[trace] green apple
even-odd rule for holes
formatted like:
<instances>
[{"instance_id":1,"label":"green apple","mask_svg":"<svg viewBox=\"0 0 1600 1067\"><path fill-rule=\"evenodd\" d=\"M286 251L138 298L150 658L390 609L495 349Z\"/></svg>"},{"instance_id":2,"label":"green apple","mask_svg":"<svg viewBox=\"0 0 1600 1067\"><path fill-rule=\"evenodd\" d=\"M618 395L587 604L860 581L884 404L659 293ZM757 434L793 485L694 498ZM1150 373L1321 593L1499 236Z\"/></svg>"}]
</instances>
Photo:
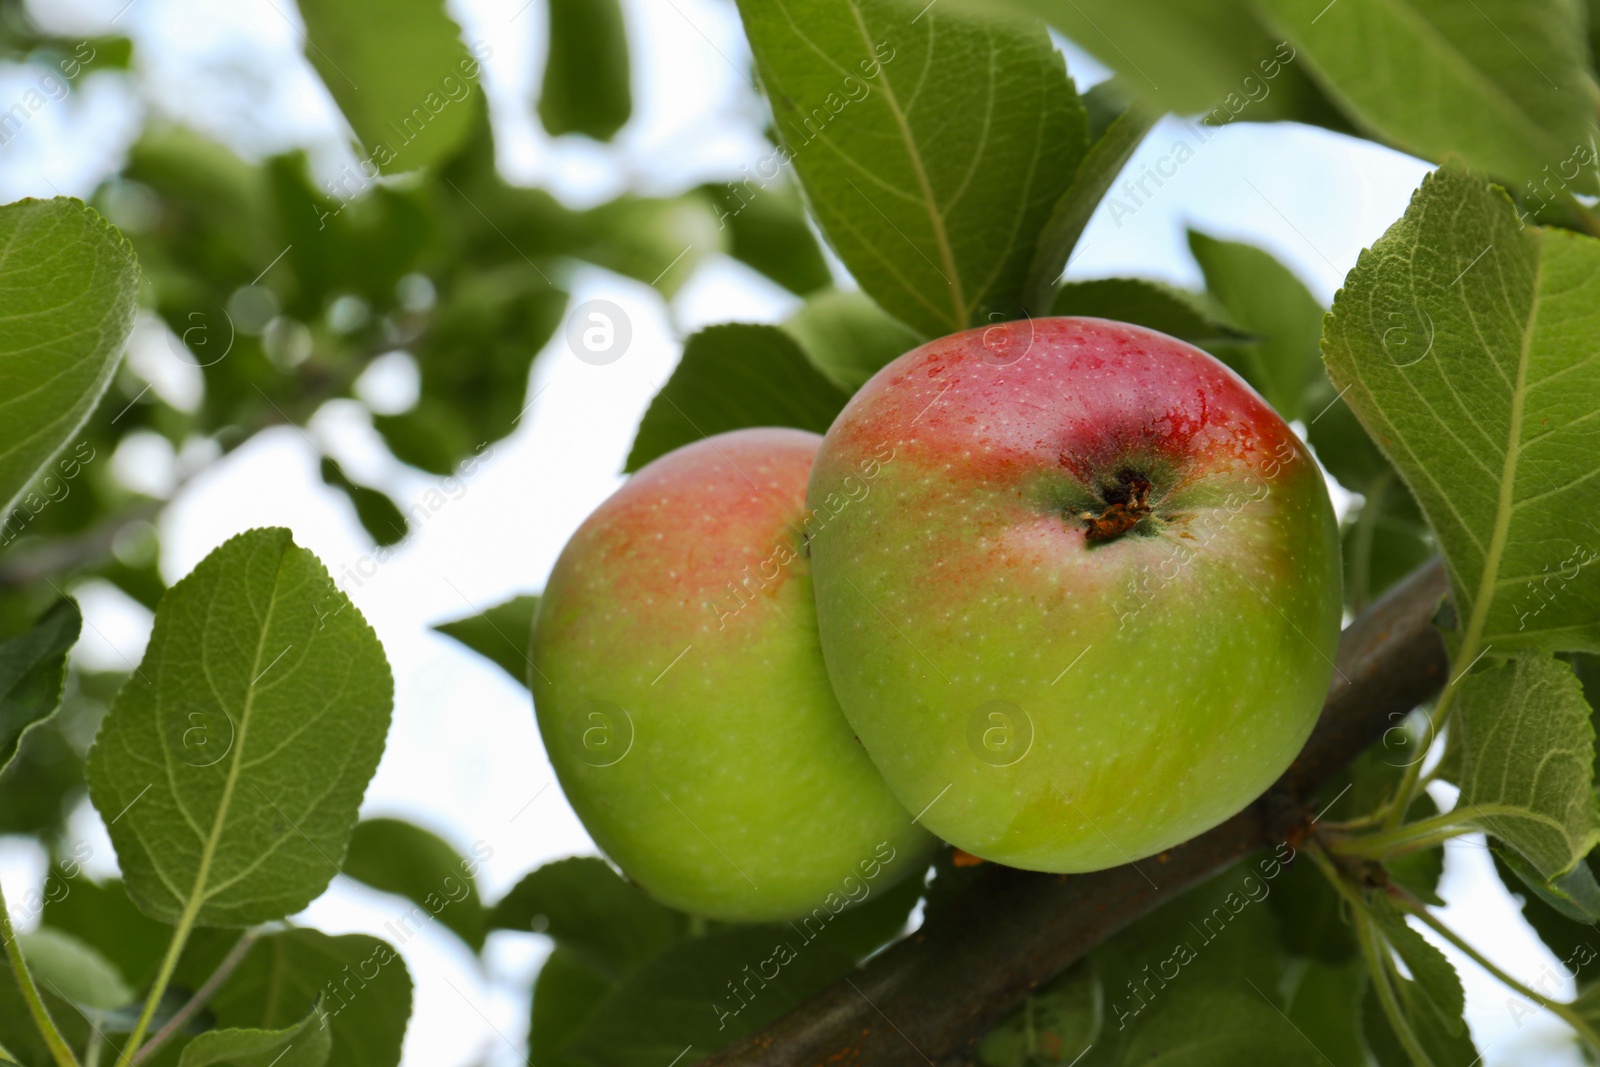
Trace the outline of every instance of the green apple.
<instances>
[{"instance_id":1,"label":"green apple","mask_svg":"<svg viewBox=\"0 0 1600 1067\"><path fill-rule=\"evenodd\" d=\"M810 543L824 655L840 703L866 749L903 804L939 836L976 856L1027 869L1081 873L1143 858L1201 833L1245 807L1289 765L1316 721L1329 683L1340 623L1340 556L1335 522L1321 472L1293 431L1234 373L1200 349L1147 329L1091 318L1052 318L969 331L927 343L886 366L857 393L825 436L807 497L818 518ZM869 462L879 467L866 493L852 500L846 485Z\"/></svg>"},{"instance_id":2,"label":"green apple","mask_svg":"<svg viewBox=\"0 0 1600 1067\"><path fill-rule=\"evenodd\" d=\"M672 452L642 469L584 522L561 553L540 603L532 639L532 686L541 734L566 796L599 846L639 885L668 905L717 919L755 921L837 911L920 867L934 841L896 800L850 729L832 693L821 656L805 537L805 490L820 437L796 430L762 429L718 435Z\"/></svg>"}]
</instances>

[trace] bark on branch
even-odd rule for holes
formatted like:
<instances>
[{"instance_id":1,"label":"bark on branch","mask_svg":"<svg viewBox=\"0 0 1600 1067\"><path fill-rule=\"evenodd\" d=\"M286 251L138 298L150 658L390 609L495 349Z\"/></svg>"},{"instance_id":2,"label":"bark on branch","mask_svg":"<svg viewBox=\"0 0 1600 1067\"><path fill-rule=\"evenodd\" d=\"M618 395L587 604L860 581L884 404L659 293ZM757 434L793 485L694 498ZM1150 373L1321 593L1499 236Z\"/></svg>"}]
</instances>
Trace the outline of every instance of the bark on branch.
<instances>
[{"instance_id":1,"label":"bark on branch","mask_svg":"<svg viewBox=\"0 0 1600 1067\"><path fill-rule=\"evenodd\" d=\"M1335 675L1317 727L1291 769L1253 805L1202 836L1137 864L1076 876L1046 875L990 865L946 913L763 1030L703 1062L703 1067L893 1067L964 1062L974 1043L1035 989L1133 921L1252 852L1273 845L1305 827L1317 788L1441 687L1449 673L1446 650L1431 620L1449 588L1443 565L1436 560L1421 567L1356 619L1341 635Z\"/></svg>"}]
</instances>

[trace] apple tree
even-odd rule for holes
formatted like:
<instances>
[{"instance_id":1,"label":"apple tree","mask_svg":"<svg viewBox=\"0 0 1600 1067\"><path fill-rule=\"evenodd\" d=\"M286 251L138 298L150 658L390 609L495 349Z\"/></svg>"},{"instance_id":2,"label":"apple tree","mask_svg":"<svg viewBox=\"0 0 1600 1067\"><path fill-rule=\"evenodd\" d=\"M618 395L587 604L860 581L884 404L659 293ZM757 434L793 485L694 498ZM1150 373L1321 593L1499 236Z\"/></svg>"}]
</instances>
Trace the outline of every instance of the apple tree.
<instances>
[{"instance_id":1,"label":"apple tree","mask_svg":"<svg viewBox=\"0 0 1600 1067\"><path fill-rule=\"evenodd\" d=\"M867 1064L1089 1065L1291 1063L1468 1067L1495 1053L1474 1043L1456 959L1500 981L1517 1020L1548 1013L1589 1057L1600 1056L1600 892L1588 856L1600 841L1593 707L1600 692L1600 106L1595 0L1146 0L737 0L770 143L741 174L660 197L626 193L583 210L501 176L481 73L493 47L470 39L438 0L300 0L305 55L345 118L358 163L321 182L303 151L247 159L200 131L152 121L90 200L30 198L0 209L0 833L33 837L51 858L42 887L0 905L0 1062L35 1065L398 1064L414 982L394 943L291 922L339 873L405 900L476 954L493 937L544 937L553 945L530 994L527 1059L540 1067ZM163 497L120 484L104 459L137 434L165 439L190 480L270 427L302 429L330 402L359 403L394 459L441 477L482 462L481 448L518 430L533 362L553 341L603 362L626 324L568 308L574 265L594 264L672 295L712 254L730 255L796 296L799 309L781 323L722 323L696 332L636 430L628 473L715 434L772 427L823 434L875 373L920 344L970 329L1008 344L1051 315L1120 320L1202 347L1256 391L1354 501L1338 526L1344 624L1336 653L1302 669L1332 679L1311 737L1276 783L1190 839L1133 861L1070 876L1017 869L941 845L895 886L830 905L826 930L678 911L591 855L540 866L497 901L479 895L480 857L404 821L359 817L389 730L394 685L383 648L337 578L285 528L242 531L169 588L157 566ZM1183 121L1199 143L1231 123L1304 124L1389 146L1437 166L1348 275L1330 309L1266 250L1191 231L1203 291L1132 277L1063 280L1091 216L1135 211L1172 174L1129 162L1164 115ZM548 56L535 110L550 134L611 140L633 114L626 16L618 0L547 0ZM1562 967L1556 983L1512 972L1440 917L1444 845L1461 838L1487 846L1503 889ZM69 657L85 619L70 593L88 579L110 582L155 613L147 651L124 671L91 672ZM56 37L0 2L0 51L58 85L135 62L125 37ZM437 627L529 686L538 595L508 588L502 605ZM177 405L121 361L139 320L160 323L204 385L196 404ZM319 470L379 547L409 534L397 503L324 455ZM361 376L396 350L410 354L420 385L414 405L391 411L362 400ZM93 881L66 822L86 798L108 830L120 877ZM1113 72L1080 92L1058 40ZM0 146L38 109L27 95L0 119Z\"/></svg>"}]
</instances>

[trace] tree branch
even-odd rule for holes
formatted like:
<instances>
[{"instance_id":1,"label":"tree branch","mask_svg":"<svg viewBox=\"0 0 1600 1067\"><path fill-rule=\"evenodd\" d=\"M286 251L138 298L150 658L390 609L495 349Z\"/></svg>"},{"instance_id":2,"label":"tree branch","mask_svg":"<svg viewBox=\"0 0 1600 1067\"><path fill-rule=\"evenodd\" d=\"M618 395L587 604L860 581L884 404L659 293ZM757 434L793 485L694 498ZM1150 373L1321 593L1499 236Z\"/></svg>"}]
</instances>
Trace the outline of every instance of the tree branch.
<instances>
[{"instance_id":1,"label":"tree branch","mask_svg":"<svg viewBox=\"0 0 1600 1067\"><path fill-rule=\"evenodd\" d=\"M1252 852L1299 835L1310 819L1309 805L1319 787L1443 685L1448 673L1448 655L1431 619L1450 590L1443 566L1437 559L1417 570L1359 616L1341 635L1335 677L1314 733L1290 769L1256 802L1223 824L1184 844L1135 864L1083 875L1048 875L990 865L944 913L849 976L757 1033L701 1063L703 1067L812 1067L817 1064L893 1067L961 1062L977 1040L1034 990L1130 923Z\"/></svg>"}]
</instances>

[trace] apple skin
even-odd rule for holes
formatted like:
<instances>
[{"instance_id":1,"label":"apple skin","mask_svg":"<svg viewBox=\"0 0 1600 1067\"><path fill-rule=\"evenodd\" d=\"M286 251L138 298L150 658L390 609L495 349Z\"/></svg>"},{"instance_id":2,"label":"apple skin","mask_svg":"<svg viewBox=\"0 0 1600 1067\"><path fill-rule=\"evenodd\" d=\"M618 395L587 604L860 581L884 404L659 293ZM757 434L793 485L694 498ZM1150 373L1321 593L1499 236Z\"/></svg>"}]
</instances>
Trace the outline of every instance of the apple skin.
<instances>
[{"instance_id":1,"label":"apple skin","mask_svg":"<svg viewBox=\"0 0 1600 1067\"><path fill-rule=\"evenodd\" d=\"M810 482L812 564L826 664L845 714L900 801L937 835L971 854L1008 865L1051 872L1089 872L1149 856L1211 828L1249 804L1290 764L1316 722L1329 683L1341 619L1340 553L1335 520L1320 471L1290 427L1232 371L1203 351L1152 330L1093 318L1048 318L964 332L924 344L882 369L853 398L825 436ZM861 500L842 487L871 455L882 465ZM1127 530L1132 482L1147 480L1149 512Z\"/></svg>"},{"instance_id":2,"label":"apple skin","mask_svg":"<svg viewBox=\"0 0 1600 1067\"><path fill-rule=\"evenodd\" d=\"M532 686L541 734L566 796L601 849L652 896L682 910L725 921L791 919L877 892L919 866L936 844L893 796L845 721L831 690L821 656L809 567L800 542L807 480L821 437L798 430L760 429L718 435L676 450L641 469L581 525L558 559L539 606L531 644Z\"/></svg>"}]
</instances>

